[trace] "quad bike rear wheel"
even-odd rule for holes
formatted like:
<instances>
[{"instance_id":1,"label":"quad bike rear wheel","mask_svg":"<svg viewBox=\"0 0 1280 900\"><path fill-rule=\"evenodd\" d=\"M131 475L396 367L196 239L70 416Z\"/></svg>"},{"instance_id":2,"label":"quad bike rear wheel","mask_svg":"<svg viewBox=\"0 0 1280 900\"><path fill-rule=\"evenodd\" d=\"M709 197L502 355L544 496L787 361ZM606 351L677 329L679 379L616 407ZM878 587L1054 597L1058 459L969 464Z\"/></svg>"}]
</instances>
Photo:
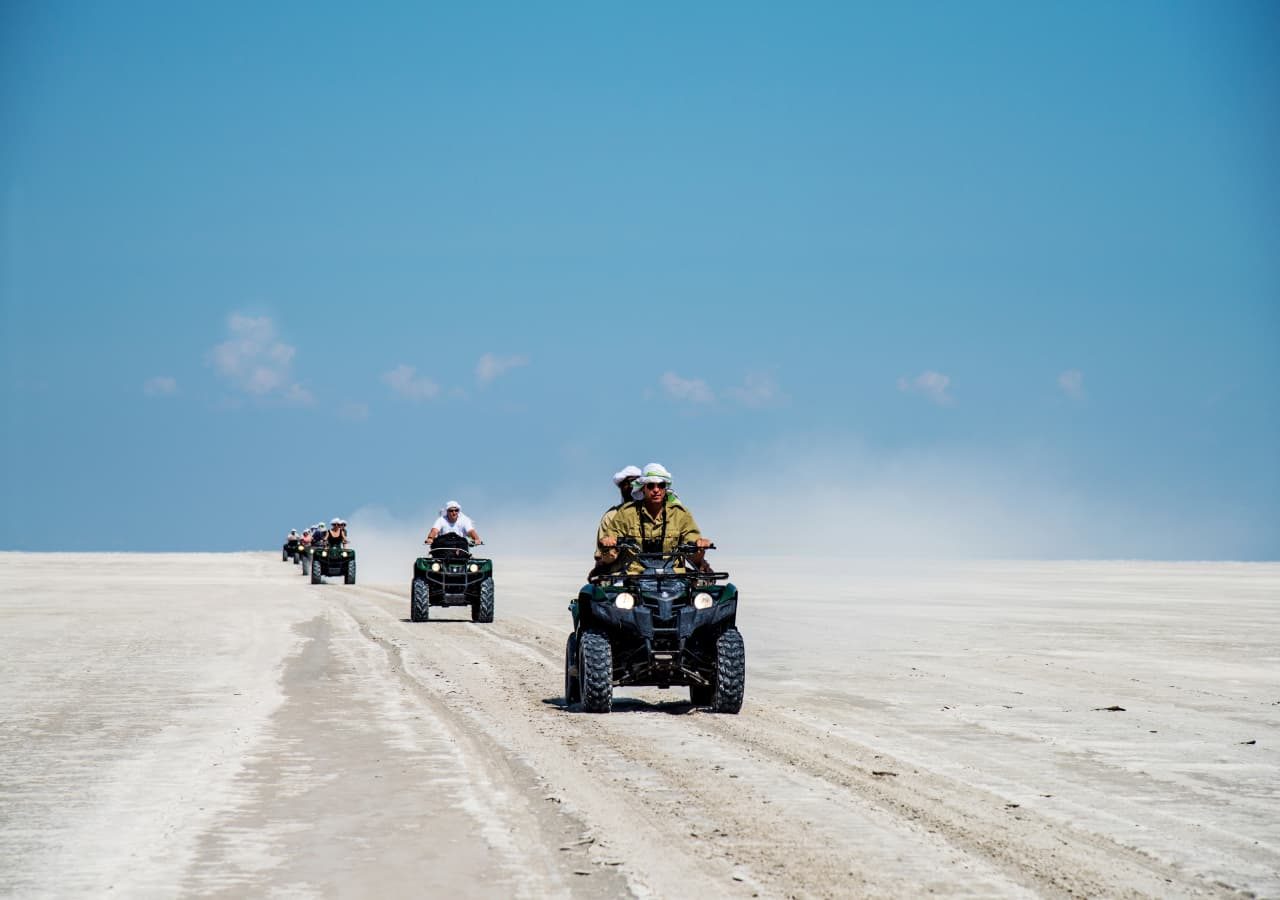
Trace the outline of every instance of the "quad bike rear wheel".
<instances>
[{"instance_id":1,"label":"quad bike rear wheel","mask_svg":"<svg viewBox=\"0 0 1280 900\"><path fill-rule=\"evenodd\" d=\"M423 579L416 577L412 581L411 596L411 621L416 622L429 621L429 588L427 582Z\"/></svg>"},{"instance_id":2,"label":"quad bike rear wheel","mask_svg":"<svg viewBox=\"0 0 1280 900\"><path fill-rule=\"evenodd\" d=\"M612 699L612 651L607 635L596 631L586 631L582 635L579 645L580 697L583 711L593 713L607 713L611 711Z\"/></svg>"},{"instance_id":3,"label":"quad bike rear wheel","mask_svg":"<svg viewBox=\"0 0 1280 900\"><path fill-rule=\"evenodd\" d=\"M566 642L565 669L564 705L568 707L581 701L581 691L580 676L578 670L578 660L577 633L570 633Z\"/></svg>"},{"instance_id":4,"label":"quad bike rear wheel","mask_svg":"<svg viewBox=\"0 0 1280 900\"><path fill-rule=\"evenodd\" d=\"M695 706L701 707L712 706L714 695L714 685L689 684L690 703Z\"/></svg>"}]
</instances>

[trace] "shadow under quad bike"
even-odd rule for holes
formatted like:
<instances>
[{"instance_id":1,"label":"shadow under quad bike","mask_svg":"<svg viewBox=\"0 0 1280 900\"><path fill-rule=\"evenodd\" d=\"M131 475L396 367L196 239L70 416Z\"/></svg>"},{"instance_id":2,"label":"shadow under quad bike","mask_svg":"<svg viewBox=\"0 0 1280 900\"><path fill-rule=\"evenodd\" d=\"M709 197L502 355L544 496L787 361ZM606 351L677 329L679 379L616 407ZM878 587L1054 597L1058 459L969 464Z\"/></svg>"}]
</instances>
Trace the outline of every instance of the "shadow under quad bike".
<instances>
[{"instance_id":1,"label":"shadow under quad bike","mask_svg":"<svg viewBox=\"0 0 1280 900\"><path fill-rule=\"evenodd\" d=\"M321 584L325 576L343 576L345 584L355 584L357 568L355 551L349 547L329 547L325 544L305 546L302 558L303 575L309 575L311 584Z\"/></svg>"},{"instance_id":2,"label":"shadow under quad bike","mask_svg":"<svg viewBox=\"0 0 1280 900\"><path fill-rule=\"evenodd\" d=\"M459 535L446 533L438 536L432 544L429 555L415 560L411 590L410 619L414 622L429 621L430 606L470 606L472 622L491 623L494 617L495 599L492 560L472 557L470 549L474 545L469 539Z\"/></svg>"},{"instance_id":3,"label":"shadow under quad bike","mask_svg":"<svg viewBox=\"0 0 1280 900\"><path fill-rule=\"evenodd\" d=\"M282 550L282 561L291 561L296 564L298 561L300 546L300 541L297 539L289 539L284 544Z\"/></svg>"},{"instance_id":4,"label":"shadow under quad bike","mask_svg":"<svg viewBox=\"0 0 1280 900\"><path fill-rule=\"evenodd\" d=\"M688 684L691 703L722 713L739 713L745 693L745 647L736 625L738 590L723 572L676 571L679 563L698 552L695 544L683 544L674 554L642 553L635 542L622 539L618 547L630 549L644 569L641 574L593 575L569 607L574 616L574 631L569 635L566 647L564 696L566 705L580 703L583 711L602 714L611 711L613 686L655 686L662 689Z\"/></svg>"}]
</instances>

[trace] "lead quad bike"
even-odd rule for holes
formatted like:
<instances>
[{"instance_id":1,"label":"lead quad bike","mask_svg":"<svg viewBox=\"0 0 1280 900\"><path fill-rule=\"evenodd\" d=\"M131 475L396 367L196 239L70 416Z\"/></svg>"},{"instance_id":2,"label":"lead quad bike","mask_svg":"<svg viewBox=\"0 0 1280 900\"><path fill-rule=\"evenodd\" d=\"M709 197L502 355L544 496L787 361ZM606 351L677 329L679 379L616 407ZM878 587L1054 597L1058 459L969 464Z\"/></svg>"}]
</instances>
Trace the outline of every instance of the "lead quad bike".
<instances>
[{"instance_id":1,"label":"lead quad bike","mask_svg":"<svg viewBox=\"0 0 1280 900\"><path fill-rule=\"evenodd\" d=\"M592 575L569 607L575 623L566 645L564 698L566 705L579 704L584 712L609 713L614 686L655 686L661 689L687 684L692 704L721 713L739 713L745 693L745 647L736 623L738 592L725 572L706 572L681 565L699 549L693 544L684 544L672 554L639 552L638 543L620 539L618 547L631 549L644 571L638 574Z\"/></svg>"},{"instance_id":2,"label":"lead quad bike","mask_svg":"<svg viewBox=\"0 0 1280 900\"><path fill-rule=\"evenodd\" d=\"M472 557L471 548L475 545L468 538L452 534L441 534L434 540L428 556L417 559L414 564L411 591L410 619L414 622L429 621L431 606L469 606L472 622L489 623L493 622L495 598L492 560Z\"/></svg>"},{"instance_id":3,"label":"lead quad bike","mask_svg":"<svg viewBox=\"0 0 1280 900\"><path fill-rule=\"evenodd\" d=\"M312 584L322 584L324 576L335 577L341 575L347 585L355 584L357 568L355 550L349 547L331 547L321 544L305 547L302 559L303 575L309 575Z\"/></svg>"},{"instance_id":4,"label":"lead quad bike","mask_svg":"<svg viewBox=\"0 0 1280 900\"><path fill-rule=\"evenodd\" d=\"M282 561L291 561L297 564L299 555L300 543L299 539L289 539L284 544L282 550Z\"/></svg>"}]
</instances>

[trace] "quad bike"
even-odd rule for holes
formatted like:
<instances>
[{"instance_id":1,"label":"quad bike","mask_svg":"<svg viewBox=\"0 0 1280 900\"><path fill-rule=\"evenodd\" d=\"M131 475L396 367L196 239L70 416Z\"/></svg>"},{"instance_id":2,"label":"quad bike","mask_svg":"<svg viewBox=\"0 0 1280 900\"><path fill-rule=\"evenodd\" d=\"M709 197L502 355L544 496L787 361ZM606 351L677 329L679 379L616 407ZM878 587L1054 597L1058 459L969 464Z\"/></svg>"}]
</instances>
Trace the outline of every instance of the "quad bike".
<instances>
[{"instance_id":1,"label":"quad bike","mask_svg":"<svg viewBox=\"0 0 1280 900\"><path fill-rule=\"evenodd\" d=\"M296 564L298 561L300 542L298 539L289 539L284 544L282 550L282 561L291 561Z\"/></svg>"},{"instance_id":2,"label":"quad bike","mask_svg":"<svg viewBox=\"0 0 1280 900\"><path fill-rule=\"evenodd\" d=\"M495 597L492 560L472 557L470 550L475 544L467 538L453 534L441 534L434 540L428 556L417 559L414 564L410 596L410 617L413 622L429 621L430 606L470 606L472 622L487 623L493 622Z\"/></svg>"},{"instance_id":3,"label":"quad bike","mask_svg":"<svg viewBox=\"0 0 1280 900\"><path fill-rule=\"evenodd\" d=\"M614 686L655 686L664 690L674 685L688 685L691 703L723 713L739 713L745 691L745 648L736 624L738 589L726 581L728 573L702 571L684 561L699 552L695 544L683 544L672 554L641 552L635 540L619 539L618 547L631 550L644 572L637 574L592 575L569 608L575 623L566 645L564 698L566 705L579 704L584 712L609 713Z\"/></svg>"},{"instance_id":4,"label":"quad bike","mask_svg":"<svg viewBox=\"0 0 1280 900\"><path fill-rule=\"evenodd\" d=\"M331 547L322 544L303 547L302 554L302 575L310 577L311 584L322 584L325 576L343 576L345 585L355 584L357 568L355 551L349 547Z\"/></svg>"}]
</instances>

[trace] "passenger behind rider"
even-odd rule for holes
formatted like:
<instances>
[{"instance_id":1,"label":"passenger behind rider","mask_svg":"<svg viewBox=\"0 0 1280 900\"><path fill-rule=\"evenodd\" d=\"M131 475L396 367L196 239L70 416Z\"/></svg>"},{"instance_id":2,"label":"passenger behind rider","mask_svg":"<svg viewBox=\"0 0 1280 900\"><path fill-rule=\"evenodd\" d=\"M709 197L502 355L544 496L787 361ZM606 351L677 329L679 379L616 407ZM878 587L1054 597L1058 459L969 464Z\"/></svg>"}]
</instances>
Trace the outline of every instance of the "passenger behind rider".
<instances>
[{"instance_id":1,"label":"passenger behind rider","mask_svg":"<svg viewBox=\"0 0 1280 900\"><path fill-rule=\"evenodd\" d=\"M660 463L649 463L635 482L632 493L633 501L622 505L617 511L606 529L606 533L598 539L602 567L608 571L619 571L625 566L633 575L644 570L635 557L635 552L618 546L619 538L630 538L636 541L641 552L673 555L684 543L694 543L699 549L684 560L695 568L703 568L705 550L713 543L703 537L693 516L678 499L669 499L672 476Z\"/></svg>"},{"instance_id":2,"label":"passenger behind rider","mask_svg":"<svg viewBox=\"0 0 1280 900\"><path fill-rule=\"evenodd\" d=\"M596 567L600 567L602 560L601 542L608 533L609 526L622 506L632 501L631 494L635 481L642 473L638 467L632 466L627 466L613 475L613 482L620 491L620 501L606 510L599 523L597 534L597 548L594 556ZM598 573L594 568L588 577Z\"/></svg>"},{"instance_id":3,"label":"passenger behind rider","mask_svg":"<svg viewBox=\"0 0 1280 900\"><path fill-rule=\"evenodd\" d=\"M460 506L457 501L450 500L429 531L424 543L431 544L442 534L452 534L464 537L469 537L476 544L484 543L475 530L473 521L461 512Z\"/></svg>"}]
</instances>

